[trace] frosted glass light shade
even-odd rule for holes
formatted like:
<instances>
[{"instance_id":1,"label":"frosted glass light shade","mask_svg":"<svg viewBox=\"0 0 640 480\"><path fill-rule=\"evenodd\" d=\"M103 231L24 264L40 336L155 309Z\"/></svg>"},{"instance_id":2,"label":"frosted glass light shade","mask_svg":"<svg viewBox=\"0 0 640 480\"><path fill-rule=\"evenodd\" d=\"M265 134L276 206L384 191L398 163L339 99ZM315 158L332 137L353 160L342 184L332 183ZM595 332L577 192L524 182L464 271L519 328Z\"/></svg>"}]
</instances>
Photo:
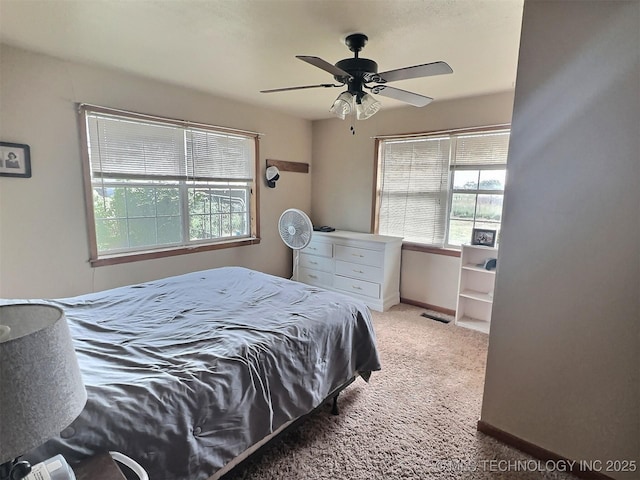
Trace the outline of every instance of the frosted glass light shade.
<instances>
[{"instance_id":1,"label":"frosted glass light shade","mask_svg":"<svg viewBox=\"0 0 640 480\"><path fill-rule=\"evenodd\" d=\"M37 304L0 305L0 395L0 464L10 461L40 445L66 428L82 411L87 397L66 319L62 310L52 305Z\"/></svg>"},{"instance_id":2,"label":"frosted glass light shade","mask_svg":"<svg viewBox=\"0 0 640 480\"><path fill-rule=\"evenodd\" d=\"M339 95L332 106L329 111L340 118L344 120L346 116L350 114L352 111L354 99L352 94L346 91Z\"/></svg>"},{"instance_id":3,"label":"frosted glass light shade","mask_svg":"<svg viewBox=\"0 0 640 480\"><path fill-rule=\"evenodd\" d=\"M369 94L365 93L361 98L359 102L356 102L356 115L358 120L364 120L372 116L379 111L382 104Z\"/></svg>"}]
</instances>

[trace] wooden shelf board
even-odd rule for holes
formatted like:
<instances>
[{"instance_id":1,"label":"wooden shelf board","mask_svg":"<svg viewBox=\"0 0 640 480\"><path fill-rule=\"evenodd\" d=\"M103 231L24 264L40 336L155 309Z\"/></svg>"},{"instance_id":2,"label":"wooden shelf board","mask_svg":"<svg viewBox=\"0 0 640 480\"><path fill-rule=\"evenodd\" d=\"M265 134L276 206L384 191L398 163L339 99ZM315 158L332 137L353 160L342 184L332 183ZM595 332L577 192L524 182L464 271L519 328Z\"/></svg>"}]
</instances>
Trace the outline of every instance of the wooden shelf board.
<instances>
[{"instance_id":1,"label":"wooden shelf board","mask_svg":"<svg viewBox=\"0 0 640 480\"><path fill-rule=\"evenodd\" d=\"M266 164L267 167L271 166L275 166L281 171L295 172L302 173L309 173L309 164L307 163L286 161L279 160L267 159Z\"/></svg>"}]
</instances>

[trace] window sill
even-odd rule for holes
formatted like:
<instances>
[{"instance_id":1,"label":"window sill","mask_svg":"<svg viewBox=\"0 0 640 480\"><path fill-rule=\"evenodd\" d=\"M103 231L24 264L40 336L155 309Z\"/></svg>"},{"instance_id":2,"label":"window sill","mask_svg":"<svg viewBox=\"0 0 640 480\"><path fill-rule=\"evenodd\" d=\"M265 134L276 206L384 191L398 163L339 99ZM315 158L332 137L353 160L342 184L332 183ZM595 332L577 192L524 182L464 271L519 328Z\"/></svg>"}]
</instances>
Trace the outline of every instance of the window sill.
<instances>
[{"instance_id":1,"label":"window sill","mask_svg":"<svg viewBox=\"0 0 640 480\"><path fill-rule=\"evenodd\" d=\"M245 239L212 244L181 247L158 250L150 250L123 254L109 255L105 255L95 259L91 259L90 263L92 267L106 266L167 257L222 249L239 247L249 245L260 244L260 238L249 238Z\"/></svg>"},{"instance_id":2,"label":"window sill","mask_svg":"<svg viewBox=\"0 0 640 480\"><path fill-rule=\"evenodd\" d=\"M455 257L461 257L461 251L457 249L450 248L438 247L430 246L422 244L409 242L403 242L402 249L405 250L441 255Z\"/></svg>"}]
</instances>

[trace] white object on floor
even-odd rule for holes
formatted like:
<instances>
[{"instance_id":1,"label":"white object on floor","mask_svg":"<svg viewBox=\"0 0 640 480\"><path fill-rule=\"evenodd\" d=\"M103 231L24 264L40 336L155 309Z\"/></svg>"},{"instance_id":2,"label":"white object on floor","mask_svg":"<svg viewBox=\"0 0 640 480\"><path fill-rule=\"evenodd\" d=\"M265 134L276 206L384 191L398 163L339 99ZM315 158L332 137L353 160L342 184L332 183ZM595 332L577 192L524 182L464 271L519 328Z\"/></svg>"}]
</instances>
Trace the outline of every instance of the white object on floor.
<instances>
[{"instance_id":1,"label":"white object on floor","mask_svg":"<svg viewBox=\"0 0 640 480\"><path fill-rule=\"evenodd\" d=\"M121 453L113 451L108 452L114 460L124 465L130 469L138 476L140 480L149 480L148 474L145 469L131 458Z\"/></svg>"},{"instance_id":2,"label":"white object on floor","mask_svg":"<svg viewBox=\"0 0 640 480\"><path fill-rule=\"evenodd\" d=\"M26 476L24 480L76 480L75 474L62 455L58 454L48 459L33 466L31 472Z\"/></svg>"}]
</instances>

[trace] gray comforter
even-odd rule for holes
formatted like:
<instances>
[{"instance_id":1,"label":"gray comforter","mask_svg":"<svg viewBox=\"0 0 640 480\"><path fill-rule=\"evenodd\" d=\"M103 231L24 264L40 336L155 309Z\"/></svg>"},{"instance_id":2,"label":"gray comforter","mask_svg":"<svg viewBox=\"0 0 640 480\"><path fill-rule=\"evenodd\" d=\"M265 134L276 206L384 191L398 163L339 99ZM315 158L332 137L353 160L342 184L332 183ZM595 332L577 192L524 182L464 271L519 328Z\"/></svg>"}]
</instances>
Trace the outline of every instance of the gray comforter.
<instances>
[{"instance_id":1,"label":"gray comforter","mask_svg":"<svg viewBox=\"0 0 640 480\"><path fill-rule=\"evenodd\" d=\"M363 303L342 295L242 268L230 267L199 272L52 302L63 308L69 322L89 398L83 413L63 432L26 457L36 462L60 452L72 463L100 451L115 450L131 456L146 468L152 480L203 480L281 425L314 409L335 388L357 373L365 375L380 368L369 311Z\"/></svg>"}]
</instances>

